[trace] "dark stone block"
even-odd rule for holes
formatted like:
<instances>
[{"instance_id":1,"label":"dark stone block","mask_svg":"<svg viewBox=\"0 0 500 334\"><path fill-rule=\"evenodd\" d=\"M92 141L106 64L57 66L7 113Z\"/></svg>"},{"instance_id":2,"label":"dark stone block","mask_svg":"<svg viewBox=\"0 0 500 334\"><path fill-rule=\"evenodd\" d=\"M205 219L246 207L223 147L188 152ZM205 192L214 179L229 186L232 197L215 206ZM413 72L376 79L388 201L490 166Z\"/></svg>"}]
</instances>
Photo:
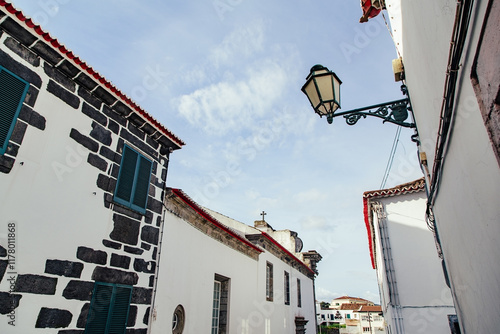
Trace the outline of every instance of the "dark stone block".
<instances>
[{"instance_id":1,"label":"dark stone block","mask_svg":"<svg viewBox=\"0 0 500 334\"><path fill-rule=\"evenodd\" d=\"M161 221L162 217L160 216L158 216L157 219L156 226L159 227L161 226L162 220Z\"/></svg>"},{"instance_id":2,"label":"dark stone block","mask_svg":"<svg viewBox=\"0 0 500 334\"><path fill-rule=\"evenodd\" d=\"M154 273L156 268L156 262L152 261L146 261L140 258L136 258L134 261L134 265L133 266L135 271L139 272L148 273Z\"/></svg>"},{"instance_id":3,"label":"dark stone block","mask_svg":"<svg viewBox=\"0 0 500 334\"><path fill-rule=\"evenodd\" d=\"M104 128L95 122L93 122L92 125L92 131L90 132L90 136L106 146L110 145L112 141L111 132L108 130Z\"/></svg>"},{"instance_id":4,"label":"dark stone block","mask_svg":"<svg viewBox=\"0 0 500 334\"><path fill-rule=\"evenodd\" d=\"M66 59L65 59L56 67L59 69L69 77L72 78L74 78L80 71L78 68L69 61Z\"/></svg>"},{"instance_id":5,"label":"dark stone block","mask_svg":"<svg viewBox=\"0 0 500 334\"><path fill-rule=\"evenodd\" d=\"M73 108L78 109L80 102L80 101L79 97L70 92L59 85L52 80L50 80L47 87L47 91L51 93Z\"/></svg>"},{"instance_id":6,"label":"dark stone block","mask_svg":"<svg viewBox=\"0 0 500 334\"><path fill-rule=\"evenodd\" d=\"M74 299L84 301L90 301L92 296L92 292L94 288L94 282L90 282L82 281L71 280L67 285L64 290L62 295L67 299Z\"/></svg>"},{"instance_id":7,"label":"dark stone block","mask_svg":"<svg viewBox=\"0 0 500 334\"><path fill-rule=\"evenodd\" d=\"M121 155L118 154L114 151L105 146L101 146L99 153L102 156L118 164L118 166L121 162ZM117 178L118 175L114 176Z\"/></svg>"},{"instance_id":8,"label":"dark stone block","mask_svg":"<svg viewBox=\"0 0 500 334\"><path fill-rule=\"evenodd\" d=\"M162 145L166 147L175 147L175 146L172 141L165 136L164 137L163 135L158 138L158 142Z\"/></svg>"},{"instance_id":9,"label":"dark stone block","mask_svg":"<svg viewBox=\"0 0 500 334\"><path fill-rule=\"evenodd\" d=\"M14 310L19 306L20 300L22 296L23 295L11 294L7 292L0 292L0 314L4 315L9 313L13 310Z\"/></svg>"},{"instance_id":10,"label":"dark stone block","mask_svg":"<svg viewBox=\"0 0 500 334\"><path fill-rule=\"evenodd\" d=\"M85 262L93 263L102 265L106 264L107 260L107 256L106 252L98 250L94 250L94 249L81 246L77 248L77 258Z\"/></svg>"},{"instance_id":11,"label":"dark stone block","mask_svg":"<svg viewBox=\"0 0 500 334\"><path fill-rule=\"evenodd\" d=\"M119 243L104 239L102 242L104 246L109 247L107 248L117 249L121 249L121 244Z\"/></svg>"},{"instance_id":12,"label":"dark stone block","mask_svg":"<svg viewBox=\"0 0 500 334\"><path fill-rule=\"evenodd\" d=\"M93 272L92 276L92 280L108 283L112 283L128 285L136 285L138 281L138 274L131 272L127 272L115 269L108 268L102 267L96 267Z\"/></svg>"},{"instance_id":13,"label":"dark stone block","mask_svg":"<svg viewBox=\"0 0 500 334\"><path fill-rule=\"evenodd\" d=\"M8 264L8 260L0 260L0 282L1 282L3 278L7 268Z\"/></svg>"},{"instance_id":14,"label":"dark stone block","mask_svg":"<svg viewBox=\"0 0 500 334\"><path fill-rule=\"evenodd\" d=\"M45 273L68 277L80 278L84 265L82 264L84 263L68 261L54 260L46 259Z\"/></svg>"},{"instance_id":15,"label":"dark stone block","mask_svg":"<svg viewBox=\"0 0 500 334\"><path fill-rule=\"evenodd\" d=\"M128 329L126 330L126 334L147 334L147 329L145 328L141 329Z\"/></svg>"},{"instance_id":16,"label":"dark stone block","mask_svg":"<svg viewBox=\"0 0 500 334\"><path fill-rule=\"evenodd\" d=\"M99 123L104 126L108 125L107 124L107 117L100 112L99 111L88 104L84 102L82 108L82 113L83 113Z\"/></svg>"},{"instance_id":17,"label":"dark stone block","mask_svg":"<svg viewBox=\"0 0 500 334\"><path fill-rule=\"evenodd\" d=\"M6 257L7 255L7 251L4 247L0 245L0 257Z\"/></svg>"},{"instance_id":18,"label":"dark stone block","mask_svg":"<svg viewBox=\"0 0 500 334\"><path fill-rule=\"evenodd\" d=\"M108 107L109 106L104 105L102 110L105 115L111 118L121 125L122 126L126 126L127 122L128 122L126 118L116 112Z\"/></svg>"},{"instance_id":19,"label":"dark stone block","mask_svg":"<svg viewBox=\"0 0 500 334\"><path fill-rule=\"evenodd\" d=\"M111 258L110 265L114 267L118 267L126 269L129 269L131 260L131 258L127 256L124 256L112 253Z\"/></svg>"},{"instance_id":20,"label":"dark stone block","mask_svg":"<svg viewBox=\"0 0 500 334\"><path fill-rule=\"evenodd\" d=\"M8 17L2 22L1 27L5 30L11 35L13 36L22 43L26 45L31 45L37 38L33 35L27 30L25 29L11 18L9 17Z\"/></svg>"},{"instance_id":21,"label":"dark stone block","mask_svg":"<svg viewBox=\"0 0 500 334\"><path fill-rule=\"evenodd\" d=\"M136 322L137 314L137 306L133 305L131 305L129 309L129 314L127 324L126 328L127 327L134 327Z\"/></svg>"},{"instance_id":22,"label":"dark stone block","mask_svg":"<svg viewBox=\"0 0 500 334\"><path fill-rule=\"evenodd\" d=\"M123 206L116 205L113 207L113 211L128 216L129 218L133 218L136 219L140 221L142 219L142 215L130 209Z\"/></svg>"},{"instance_id":23,"label":"dark stone block","mask_svg":"<svg viewBox=\"0 0 500 334\"><path fill-rule=\"evenodd\" d=\"M120 130L120 127L118 123L113 120L109 119L108 122L108 129L109 129L116 134L118 134Z\"/></svg>"},{"instance_id":24,"label":"dark stone block","mask_svg":"<svg viewBox=\"0 0 500 334\"><path fill-rule=\"evenodd\" d=\"M16 160L12 158L4 155L0 155L0 172L7 174L10 173L15 161Z\"/></svg>"},{"instance_id":25,"label":"dark stone block","mask_svg":"<svg viewBox=\"0 0 500 334\"><path fill-rule=\"evenodd\" d=\"M102 101L98 99L89 92L85 87L81 86L79 86L78 93L79 96L83 98L86 102L95 108L95 109L100 110L102 103Z\"/></svg>"},{"instance_id":26,"label":"dark stone block","mask_svg":"<svg viewBox=\"0 0 500 334\"><path fill-rule=\"evenodd\" d=\"M144 251L145 250L143 250L139 248L132 247L126 246L124 246L124 251L135 255L142 255Z\"/></svg>"},{"instance_id":27,"label":"dark stone block","mask_svg":"<svg viewBox=\"0 0 500 334\"><path fill-rule=\"evenodd\" d=\"M13 144L15 143L10 142L7 147L6 150L6 154L11 155L9 156L15 157L17 156L19 148L19 145Z\"/></svg>"},{"instance_id":28,"label":"dark stone block","mask_svg":"<svg viewBox=\"0 0 500 334\"><path fill-rule=\"evenodd\" d=\"M136 136L142 141L146 140L145 139L145 133L137 128L133 123L129 122L128 127L127 127L130 132Z\"/></svg>"},{"instance_id":29,"label":"dark stone block","mask_svg":"<svg viewBox=\"0 0 500 334\"><path fill-rule=\"evenodd\" d=\"M11 37L9 37L5 40L4 44L15 53L21 57L33 66L37 68L40 64L40 58L34 53Z\"/></svg>"},{"instance_id":30,"label":"dark stone block","mask_svg":"<svg viewBox=\"0 0 500 334\"><path fill-rule=\"evenodd\" d=\"M104 101L105 104L110 105L111 105L116 102L117 98L115 97L101 86L98 86L98 87L94 89L92 93L97 97L103 101Z\"/></svg>"},{"instance_id":31,"label":"dark stone block","mask_svg":"<svg viewBox=\"0 0 500 334\"><path fill-rule=\"evenodd\" d=\"M150 289L137 287L134 287L132 293L131 304L151 304L152 292L154 290Z\"/></svg>"},{"instance_id":32,"label":"dark stone block","mask_svg":"<svg viewBox=\"0 0 500 334\"><path fill-rule=\"evenodd\" d=\"M114 224L114 228L109 237L113 240L125 243L131 245L137 245L138 241L139 234L140 222L123 216L122 215L114 214L113 217Z\"/></svg>"},{"instance_id":33,"label":"dark stone block","mask_svg":"<svg viewBox=\"0 0 500 334\"><path fill-rule=\"evenodd\" d=\"M113 199L112 195L108 193L104 193L103 198L104 196L104 203L105 207L109 209L113 203Z\"/></svg>"},{"instance_id":34,"label":"dark stone block","mask_svg":"<svg viewBox=\"0 0 500 334\"><path fill-rule=\"evenodd\" d=\"M151 247L151 245L143 242L141 244L141 248L147 250L145 251L149 251Z\"/></svg>"},{"instance_id":35,"label":"dark stone block","mask_svg":"<svg viewBox=\"0 0 500 334\"><path fill-rule=\"evenodd\" d=\"M148 325L149 323L150 308L149 306L146 310L146 311L143 318L143 324Z\"/></svg>"},{"instance_id":36,"label":"dark stone block","mask_svg":"<svg viewBox=\"0 0 500 334\"><path fill-rule=\"evenodd\" d=\"M14 290L16 292L23 292L37 294L54 295L56 290L57 278L43 276L37 275L25 274L23 275L18 275Z\"/></svg>"},{"instance_id":37,"label":"dark stone block","mask_svg":"<svg viewBox=\"0 0 500 334\"><path fill-rule=\"evenodd\" d=\"M27 124L25 122L17 120L15 126L9 141L11 141L17 144L21 145L27 128Z\"/></svg>"},{"instance_id":38,"label":"dark stone block","mask_svg":"<svg viewBox=\"0 0 500 334\"><path fill-rule=\"evenodd\" d=\"M104 172L107 170L107 162L103 159L97 155L93 154L94 153L89 153L87 161L88 163Z\"/></svg>"},{"instance_id":39,"label":"dark stone block","mask_svg":"<svg viewBox=\"0 0 500 334\"><path fill-rule=\"evenodd\" d=\"M31 47L31 49L41 56L44 59L50 63L54 65L60 62L63 58L63 56L56 51L51 47L39 40L35 45Z\"/></svg>"},{"instance_id":40,"label":"dark stone block","mask_svg":"<svg viewBox=\"0 0 500 334\"><path fill-rule=\"evenodd\" d=\"M6 53L0 49L0 62L2 66L9 70L36 87L40 88L42 83L40 76L33 71L27 67L23 65L16 60L15 60Z\"/></svg>"},{"instance_id":41,"label":"dark stone block","mask_svg":"<svg viewBox=\"0 0 500 334\"><path fill-rule=\"evenodd\" d=\"M35 328L62 328L66 327L70 324L72 319L72 315L70 311L60 309L48 308L42 307L39 313L36 323Z\"/></svg>"},{"instance_id":42,"label":"dark stone block","mask_svg":"<svg viewBox=\"0 0 500 334\"><path fill-rule=\"evenodd\" d=\"M97 85L97 83L86 74L82 72L80 72L76 78L75 76L75 81L87 89L87 90L92 91Z\"/></svg>"},{"instance_id":43,"label":"dark stone block","mask_svg":"<svg viewBox=\"0 0 500 334\"><path fill-rule=\"evenodd\" d=\"M111 172L111 176L116 177L114 178L118 179L120 167L118 164L113 164Z\"/></svg>"},{"instance_id":44,"label":"dark stone block","mask_svg":"<svg viewBox=\"0 0 500 334\"><path fill-rule=\"evenodd\" d=\"M84 330L61 330L56 334L84 334Z\"/></svg>"},{"instance_id":45,"label":"dark stone block","mask_svg":"<svg viewBox=\"0 0 500 334\"><path fill-rule=\"evenodd\" d=\"M154 247L153 253L152 255L152 259L155 260L157 259L157 252L158 248L156 247Z\"/></svg>"},{"instance_id":46,"label":"dark stone block","mask_svg":"<svg viewBox=\"0 0 500 334\"><path fill-rule=\"evenodd\" d=\"M148 209L158 214L161 214L162 212L163 207L162 202L161 202L150 196L148 196L147 206L147 210Z\"/></svg>"},{"instance_id":47,"label":"dark stone block","mask_svg":"<svg viewBox=\"0 0 500 334\"><path fill-rule=\"evenodd\" d=\"M154 287L155 275L150 275L149 280L149 287L152 287L150 288Z\"/></svg>"},{"instance_id":48,"label":"dark stone block","mask_svg":"<svg viewBox=\"0 0 500 334\"><path fill-rule=\"evenodd\" d=\"M145 216L144 214L145 219L144 220L146 224L152 224L153 219L154 215L151 211L146 211Z\"/></svg>"},{"instance_id":49,"label":"dark stone block","mask_svg":"<svg viewBox=\"0 0 500 334\"><path fill-rule=\"evenodd\" d=\"M29 124L41 130L45 130L46 123L46 119L35 111L29 107L25 105L22 105L19 115L19 119L25 121Z\"/></svg>"},{"instance_id":50,"label":"dark stone block","mask_svg":"<svg viewBox=\"0 0 500 334\"><path fill-rule=\"evenodd\" d=\"M79 316L77 320L76 328L85 328L88 316L88 314L90 307L90 303L85 303L82 308Z\"/></svg>"},{"instance_id":51,"label":"dark stone block","mask_svg":"<svg viewBox=\"0 0 500 334\"><path fill-rule=\"evenodd\" d=\"M76 86L73 80L69 79L66 75L62 73L57 69L53 67L47 63L44 63L44 72L51 78L68 90L72 92L75 92L76 88Z\"/></svg>"},{"instance_id":52,"label":"dark stone block","mask_svg":"<svg viewBox=\"0 0 500 334\"><path fill-rule=\"evenodd\" d=\"M99 188L105 191L113 192L116 185L116 180L106 176L107 175L101 174L100 175L99 173L98 178L96 183L98 187Z\"/></svg>"},{"instance_id":53,"label":"dark stone block","mask_svg":"<svg viewBox=\"0 0 500 334\"><path fill-rule=\"evenodd\" d=\"M167 173L167 168L164 168L162 171L161 178L164 183L166 181Z\"/></svg>"},{"instance_id":54,"label":"dark stone block","mask_svg":"<svg viewBox=\"0 0 500 334\"><path fill-rule=\"evenodd\" d=\"M155 127L154 127L148 123L145 123L141 128L141 130L145 132L149 137L157 131ZM159 145L159 144L153 141L154 144L151 146Z\"/></svg>"},{"instance_id":55,"label":"dark stone block","mask_svg":"<svg viewBox=\"0 0 500 334\"><path fill-rule=\"evenodd\" d=\"M36 100L38 96L39 91L35 86L31 85L30 85L28 89L28 91L25 98L24 103L28 105L33 108Z\"/></svg>"},{"instance_id":56,"label":"dark stone block","mask_svg":"<svg viewBox=\"0 0 500 334\"><path fill-rule=\"evenodd\" d=\"M72 128L70 133L70 137L80 144L82 145L93 152L97 152L99 147L98 143L92 139L82 134L77 130L73 128Z\"/></svg>"},{"instance_id":57,"label":"dark stone block","mask_svg":"<svg viewBox=\"0 0 500 334\"><path fill-rule=\"evenodd\" d=\"M149 135L147 136L146 137L146 143L152 147L152 148L157 149L158 149L159 145L158 142L157 142L154 140ZM145 127L146 126L143 126L143 130ZM145 131L146 133L148 132L146 131Z\"/></svg>"},{"instance_id":58,"label":"dark stone block","mask_svg":"<svg viewBox=\"0 0 500 334\"><path fill-rule=\"evenodd\" d=\"M159 229L155 227L151 226L144 226L141 231L141 240L142 240L151 244L157 245L159 240Z\"/></svg>"},{"instance_id":59,"label":"dark stone block","mask_svg":"<svg viewBox=\"0 0 500 334\"><path fill-rule=\"evenodd\" d=\"M146 120L142 118L139 114L135 113L133 113L128 116L129 124L132 123L135 127L139 128L143 126L146 122Z\"/></svg>"},{"instance_id":60,"label":"dark stone block","mask_svg":"<svg viewBox=\"0 0 500 334\"><path fill-rule=\"evenodd\" d=\"M122 102L120 101L119 101L113 106L113 110L120 115L124 117L125 117L131 114L132 113L132 109L130 108Z\"/></svg>"}]
</instances>

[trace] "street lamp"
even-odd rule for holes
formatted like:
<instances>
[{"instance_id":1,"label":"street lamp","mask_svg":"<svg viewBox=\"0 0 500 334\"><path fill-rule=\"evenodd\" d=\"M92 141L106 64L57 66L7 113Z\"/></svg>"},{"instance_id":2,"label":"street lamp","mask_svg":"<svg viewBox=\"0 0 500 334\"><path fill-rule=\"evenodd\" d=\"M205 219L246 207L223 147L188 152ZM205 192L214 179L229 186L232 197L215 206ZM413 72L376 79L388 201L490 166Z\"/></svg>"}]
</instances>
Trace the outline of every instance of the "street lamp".
<instances>
[{"instance_id":1,"label":"street lamp","mask_svg":"<svg viewBox=\"0 0 500 334\"><path fill-rule=\"evenodd\" d=\"M346 119L346 123L353 126L361 117L372 116L382 118L384 123L387 122L393 123L403 127L412 128L416 127L414 123L406 122L411 111L410 101L408 97L403 99L342 112L336 110L341 108L340 103L340 89L341 81L336 74L325 67L321 65L314 65L311 69L302 90L309 100L314 110L321 117L326 116L328 123L331 124L334 117L342 116ZM401 89L404 95L408 94L406 86L402 85Z\"/></svg>"}]
</instances>

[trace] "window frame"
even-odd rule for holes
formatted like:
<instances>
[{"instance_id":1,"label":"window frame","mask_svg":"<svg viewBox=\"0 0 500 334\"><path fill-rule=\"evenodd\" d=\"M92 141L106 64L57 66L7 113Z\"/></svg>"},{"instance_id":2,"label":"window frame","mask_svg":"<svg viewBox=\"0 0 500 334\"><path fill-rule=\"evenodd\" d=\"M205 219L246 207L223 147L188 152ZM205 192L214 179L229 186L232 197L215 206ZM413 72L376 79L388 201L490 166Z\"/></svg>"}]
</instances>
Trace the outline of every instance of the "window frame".
<instances>
[{"instance_id":1,"label":"window frame","mask_svg":"<svg viewBox=\"0 0 500 334\"><path fill-rule=\"evenodd\" d=\"M98 312L95 308L100 306L95 304L100 302L97 299L107 292L105 290L98 292L99 288L107 287L111 287L111 294L107 303L106 315L104 317L106 318L103 334L122 334L126 332L130 309L130 305L132 296L133 286L111 283L95 282L91 301L84 333L89 334L93 333L95 330L93 326L98 326L100 325L92 322L92 321ZM113 315L118 315L113 312L117 308L121 308L124 306L117 303L117 289L127 289L129 293L126 304L126 313L124 317L125 321L123 324L113 324ZM119 327L123 325L123 331L118 330L110 327L116 325ZM123 312L121 315L118 316L123 316Z\"/></svg>"},{"instance_id":2,"label":"window frame","mask_svg":"<svg viewBox=\"0 0 500 334\"><path fill-rule=\"evenodd\" d=\"M290 305L290 274L286 271L284 271L284 304L286 305Z\"/></svg>"},{"instance_id":3,"label":"window frame","mask_svg":"<svg viewBox=\"0 0 500 334\"><path fill-rule=\"evenodd\" d=\"M297 305L300 309L302 306L302 301L301 286L301 282L299 278L297 278Z\"/></svg>"},{"instance_id":4,"label":"window frame","mask_svg":"<svg viewBox=\"0 0 500 334\"><path fill-rule=\"evenodd\" d=\"M151 180L151 176L153 165L153 161L149 158L136 149L125 143L122 152L122 158L120 164L120 168L115 189L113 198L114 202L120 204L140 213L145 215L147 208L147 203L149 195L149 189ZM131 182L125 179L125 175L124 171L126 168L124 162L125 160L126 150L129 150L133 153L137 155L136 158L134 170L134 174L131 188L129 193L130 199L123 198L118 195L119 189L123 182ZM149 169L147 185L146 198L144 202L144 207L138 205L134 203L137 193L137 188L142 158L150 164Z\"/></svg>"},{"instance_id":5,"label":"window frame","mask_svg":"<svg viewBox=\"0 0 500 334\"><path fill-rule=\"evenodd\" d=\"M5 72L13 77L18 80L25 85L18 102L16 109L13 114L10 123L9 129L6 134L3 144L1 142L0 151L0 155L4 155L6 153L12 133L13 131L25 99L30 86L29 82L28 82L17 75L4 67L0 65L0 72ZM5 122L8 123L8 121Z\"/></svg>"},{"instance_id":6,"label":"window frame","mask_svg":"<svg viewBox=\"0 0 500 334\"><path fill-rule=\"evenodd\" d=\"M266 262L266 301L273 301L273 264L269 262Z\"/></svg>"}]
</instances>

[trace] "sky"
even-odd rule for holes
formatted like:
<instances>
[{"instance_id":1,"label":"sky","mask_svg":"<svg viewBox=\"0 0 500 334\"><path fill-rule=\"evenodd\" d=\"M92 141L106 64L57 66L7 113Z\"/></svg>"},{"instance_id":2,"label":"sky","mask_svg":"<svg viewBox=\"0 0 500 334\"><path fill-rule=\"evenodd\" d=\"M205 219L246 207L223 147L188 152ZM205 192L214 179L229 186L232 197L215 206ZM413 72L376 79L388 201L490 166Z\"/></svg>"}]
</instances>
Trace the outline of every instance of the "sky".
<instances>
[{"instance_id":1,"label":"sky","mask_svg":"<svg viewBox=\"0 0 500 334\"><path fill-rule=\"evenodd\" d=\"M391 61L398 56L382 15L363 24L358 22L362 13L358 0L275 0L271 2L263 0L155 0L141 1L119 0L12 0L13 4L136 102L186 143L183 149L172 152L167 179L167 186L181 189L200 204L249 225L261 218L260 213L266 211L266 221L276 230L290 229L298 233L304 244L303 251L315 249L323 256L316 281L316 299L327 302L344 295L365 298L379 303L379 295L375 271L371 266L362 205L362 192L380 189L389 160L391 168L384 189L414 180L422 176L417 161L416 145L409 140L413 130L402 129L393 159L390 154L398 127L374 117L361 120L352 127L339 117L331 124L315 114L301 88L312 66L320 63L335 72L342 81L341 107L343 111L403 98L399 83L395 82Z\"/></svg>"}]
</instances>

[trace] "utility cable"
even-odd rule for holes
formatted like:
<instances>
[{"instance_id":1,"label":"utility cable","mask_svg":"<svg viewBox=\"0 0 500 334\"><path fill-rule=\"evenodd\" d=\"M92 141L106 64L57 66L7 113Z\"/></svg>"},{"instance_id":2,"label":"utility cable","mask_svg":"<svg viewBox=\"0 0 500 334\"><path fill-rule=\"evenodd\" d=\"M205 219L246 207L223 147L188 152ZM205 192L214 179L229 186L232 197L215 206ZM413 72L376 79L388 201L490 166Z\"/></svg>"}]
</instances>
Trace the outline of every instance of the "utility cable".
<instances>
[{"instance_id":1,"label":"utility cable","mask_svg":"<svg viewBox=\"0 0 500 334\"><path fill-rule=\"evenodd\" d=\"M391 170L395 155L399 141L401 130L402 127L398 126L391 150L384 174L380 187L382 190L385 186Z\"/></svg>"}]
</instances>

